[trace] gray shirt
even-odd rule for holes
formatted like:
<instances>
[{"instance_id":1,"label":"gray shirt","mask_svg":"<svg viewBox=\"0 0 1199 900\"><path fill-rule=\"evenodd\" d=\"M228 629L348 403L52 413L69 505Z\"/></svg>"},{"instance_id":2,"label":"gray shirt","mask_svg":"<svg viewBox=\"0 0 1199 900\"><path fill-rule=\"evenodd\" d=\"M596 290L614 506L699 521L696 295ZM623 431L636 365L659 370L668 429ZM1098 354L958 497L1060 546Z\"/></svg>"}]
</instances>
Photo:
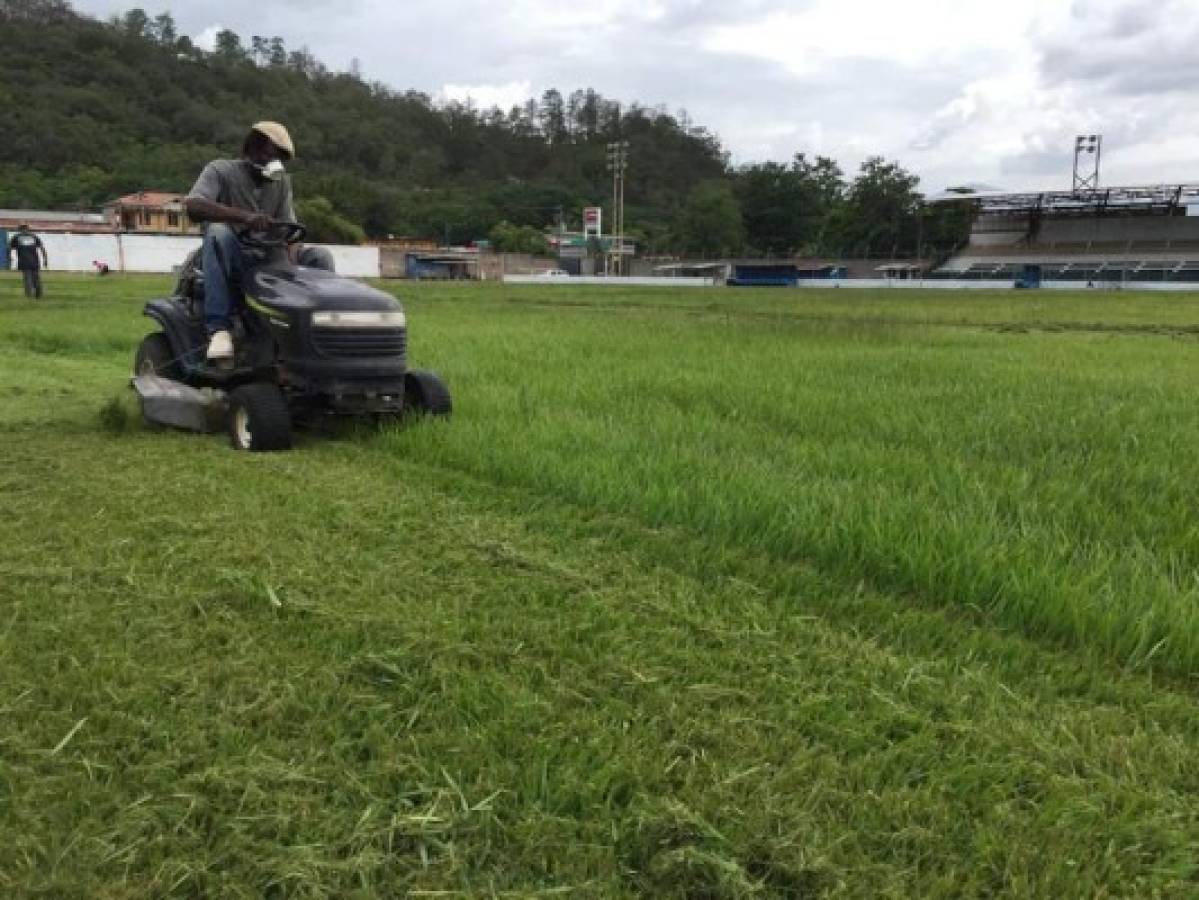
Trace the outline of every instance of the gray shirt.
<instances>
[{"instance_id":1,"label":"gray shirt","mask_svg":"<svg viewBox=\"0 0 1199 900\"><path fill-rule=\"evenodd\" d=\"M244 160L215 160L205 167L187 197L204 199L236 208L264 213L274 219L295 222L290 178L285 174L279 181L261 180L255 178L251 164Z\"/></svg>"}]
</instances>

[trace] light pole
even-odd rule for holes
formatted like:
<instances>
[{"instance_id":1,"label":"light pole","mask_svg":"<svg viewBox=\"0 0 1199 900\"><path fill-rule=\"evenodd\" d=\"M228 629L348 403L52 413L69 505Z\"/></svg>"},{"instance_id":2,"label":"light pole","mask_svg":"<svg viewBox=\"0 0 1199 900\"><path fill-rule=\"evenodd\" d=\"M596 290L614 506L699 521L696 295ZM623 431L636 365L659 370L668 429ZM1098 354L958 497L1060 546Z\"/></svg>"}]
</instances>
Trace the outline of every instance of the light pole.
<instances>
[{"instance_id":1,"label":"light pole","mask_svg":"<svg viewBox=\"0 0 1199 900\"><path fill-rule=\"evenodd\" d=\"M1102 140L1102 135L1080 135L1075 138L1073 190L1076 193L1086 190L1098 190L1099 186L1100 163ZM1080 166L1080 158L1087 153L1093 156L1093 168L1086 166Z\"/></svg>"},{"instance_id":2,"label":"light pole","mask_svg":"<svg viewBox=\"0 0 1199 900\"><path fill-rule=\"evenodd\" d=\"M624 190L625 173L628 163L629 141L615 141L607 144L607 169L613 173L613 216L614 254L616 274L623 274Z\"/></svg>"}]
</instances>

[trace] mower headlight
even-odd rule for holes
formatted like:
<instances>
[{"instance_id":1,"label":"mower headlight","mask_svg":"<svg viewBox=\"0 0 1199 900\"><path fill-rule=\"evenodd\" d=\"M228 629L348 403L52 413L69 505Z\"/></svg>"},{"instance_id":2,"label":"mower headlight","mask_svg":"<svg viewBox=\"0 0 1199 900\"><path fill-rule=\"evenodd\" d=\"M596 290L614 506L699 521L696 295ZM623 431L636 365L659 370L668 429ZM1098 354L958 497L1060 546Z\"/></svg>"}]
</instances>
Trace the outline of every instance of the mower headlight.
<instances>
[{"instance_id":1,"label":"mower headlight","mask_svg":"<svg viewBox=\"0 0 1199 900\"><path fill-rule=\"evenodd\" d=\"M359 328L366 327L393 328L404 327L406 323L405 314L401 311L378 312L374 311L321 311L312 313L312 325L316 327L350 327Z\"/></svg>"}]
</instances>

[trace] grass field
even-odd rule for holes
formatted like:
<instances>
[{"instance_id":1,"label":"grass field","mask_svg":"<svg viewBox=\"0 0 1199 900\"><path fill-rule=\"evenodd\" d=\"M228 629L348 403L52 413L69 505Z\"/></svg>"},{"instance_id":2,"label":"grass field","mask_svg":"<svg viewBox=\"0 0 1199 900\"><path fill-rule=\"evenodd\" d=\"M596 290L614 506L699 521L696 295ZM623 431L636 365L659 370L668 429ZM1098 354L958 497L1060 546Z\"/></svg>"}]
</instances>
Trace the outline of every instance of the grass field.
<instances>
[{"instance_id":1,"label":"grass field","mask_svg":"<svg viewBox=\"0 0 1199 900\"><path fill-rule=\"evenodd\" d=\"M390 285L407 302L414 362L442 372L456 396L452 421L304 436L290 455L235 455L221 437L150 431L111 415L114 397L132 410L126 386L133 348L149 325L139 308L166 280L48 276L45 302L26 302L14 277L0 277L0 894L21 897L269 896L890 897L1197 897L1199 887L1199 295L700 290Z\"/></svg>"}]
</instances>

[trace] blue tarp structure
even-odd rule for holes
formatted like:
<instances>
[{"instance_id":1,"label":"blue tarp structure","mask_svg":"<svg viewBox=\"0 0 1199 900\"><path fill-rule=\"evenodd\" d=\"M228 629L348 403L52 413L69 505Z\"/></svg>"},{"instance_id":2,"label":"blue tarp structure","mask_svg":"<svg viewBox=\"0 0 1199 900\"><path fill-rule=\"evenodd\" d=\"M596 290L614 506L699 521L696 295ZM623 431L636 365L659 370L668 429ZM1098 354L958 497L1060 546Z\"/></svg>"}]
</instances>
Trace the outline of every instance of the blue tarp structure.
<instances>
[{"instance_id":1,"label":"blue tarp structure","mask_svg":"<svg viewBox=\"0 0 1199 900\"><path fill-rule=\"evenodd\" d=\"M799 277L798 271L793 264L763 264L747 265L738 264L733 266L733 272L727 283L734 286L795 286Z\"/></svg>"},{"instance_id":2,"label":"blue tarp structure","mask_svg":"<svg viewBox=\"0 0 1199 900\"><path fill-rule=\"evenodd\" d=\"M795 287L800 279L823 279L845 277L846 271L844 266L826 265L815 268L800 267L792 263L762 263L734 264L727 284L734 286L780 286Z\"/></svg>"},{"instance_id":3,"label":"blue tarp structure","mask_svg":"<svg viewBox=\"0 0 1199 900\"><path fill-rule=\"evenodd\" d=\"M413 279L450 279L451 271L449 266L446 262L425 260L415 255L409 255L406 262L406 276Z\"/></svg>"},{"instance_id":4,"label":"blue tarp structure","mask_svg":"<svg viewBox=\"0 0 1199 900\"><path fill-rule=\"evenodd\" d=\"M1019 289L1037 289L1041 287L1042 275L1042 266L1034 264L1027 264L1023 266L1022 273L1015 279L1014 286Z\"/></svg>"},{"instance_id":5,"label":"blue tarp structure","mask_svg":"<svg viewBox=\"0 0 1199 900\"><path fill-rule=\"evenodd\" d=\"M405 262L405 273L408 278L443 280L471 278L470 266L478 264L469 254L450 252L408 253Z\"/></svg>"}]
</instances>

